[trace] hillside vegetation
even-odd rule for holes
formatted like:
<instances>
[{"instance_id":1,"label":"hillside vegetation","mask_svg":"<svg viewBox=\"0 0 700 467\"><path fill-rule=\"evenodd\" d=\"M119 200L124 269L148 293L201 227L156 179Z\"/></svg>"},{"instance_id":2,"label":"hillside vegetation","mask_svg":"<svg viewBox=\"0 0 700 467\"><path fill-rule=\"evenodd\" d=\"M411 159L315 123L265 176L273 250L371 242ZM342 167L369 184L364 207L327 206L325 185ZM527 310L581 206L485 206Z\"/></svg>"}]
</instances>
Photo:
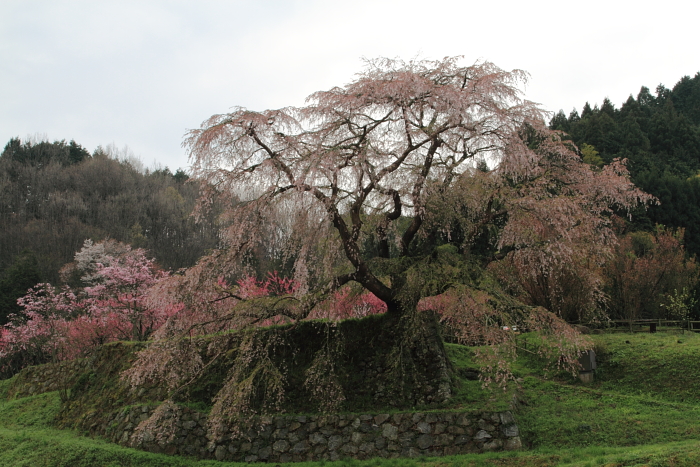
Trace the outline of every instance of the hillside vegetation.
<instances>
[{"instance_id":1,"label":"hillside vegetation","mask_svg":"<svg viewBox=\"0 0 700 467\"><path fill-rule=\"evenodd\" d=\"M199 192L199 184L187 183L189 176L180 170L173 173L167 168L149 171L140 166L137 159L128 160L100 147L91 154L74 141L23 141L12 139L0 154L0 324L7 323L7 314L20 312L16 300L39 282L61 283L59 269L71 261L86 239L95 240L112 239L130 244L135 248L146 248L162 268L170 270L191 266L206 250L216 246L217 232L213 217L203 218L197 224L191 215Z\"/></svg>"}]
</instances>

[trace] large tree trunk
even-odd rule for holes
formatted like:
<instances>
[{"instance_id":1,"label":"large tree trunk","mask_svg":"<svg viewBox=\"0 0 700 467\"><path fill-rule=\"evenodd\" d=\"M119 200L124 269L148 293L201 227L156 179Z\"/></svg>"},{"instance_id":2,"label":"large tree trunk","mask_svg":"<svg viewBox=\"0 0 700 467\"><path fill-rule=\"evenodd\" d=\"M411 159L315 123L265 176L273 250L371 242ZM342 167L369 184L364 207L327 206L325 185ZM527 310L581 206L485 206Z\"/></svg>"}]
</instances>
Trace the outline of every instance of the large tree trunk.
<instances>
[{"instance_id":1,"label":"large tree trunk","mask_svg":"<svg viewBox=\"0 0 700 467\"><path fill-rule=\"evenodd\" d=\"M397 386L393 397L411 405L435 405L446 401L452 397L451 378L451 364L447 356L442 339L437 315L431 312L418 312L393 303L389 308L386 325L392 330L390 334L392 341L393 351L385 356L385 370Z\"/></svg>"}]
</instances>

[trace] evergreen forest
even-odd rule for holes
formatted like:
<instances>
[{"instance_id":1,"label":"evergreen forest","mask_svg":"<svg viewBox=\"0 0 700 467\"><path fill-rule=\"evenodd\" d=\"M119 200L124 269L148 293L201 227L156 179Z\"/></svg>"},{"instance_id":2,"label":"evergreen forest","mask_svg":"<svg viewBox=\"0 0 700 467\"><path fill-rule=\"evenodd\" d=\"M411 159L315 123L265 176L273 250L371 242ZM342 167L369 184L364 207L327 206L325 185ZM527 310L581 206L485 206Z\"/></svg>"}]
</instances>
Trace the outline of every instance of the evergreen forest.
<instances>
[{"instance_id":1,"label":"evergreen forest","mask_svg":"<svg viewBox=\"0 0 700 467\"><path fill-rule=\"evenodd\" d=\"M585 161L598 166L610 163L615 158L627 159L632 181L640 188L658 198L659 203L635 213L631 228L638 230L652 230L657 223L673 229L681 228L685 229L684 241L688 254L700 254L700 72L693 77L685 76L670 89L658 84L653 94L648 87L642 87L636 97L632 95L618 108L606 97L600 106L585 103L580 113L575 109L567 116L562 109L551 119L550 128L565 132L578 147Z\"/></svg>"}]
</instances>

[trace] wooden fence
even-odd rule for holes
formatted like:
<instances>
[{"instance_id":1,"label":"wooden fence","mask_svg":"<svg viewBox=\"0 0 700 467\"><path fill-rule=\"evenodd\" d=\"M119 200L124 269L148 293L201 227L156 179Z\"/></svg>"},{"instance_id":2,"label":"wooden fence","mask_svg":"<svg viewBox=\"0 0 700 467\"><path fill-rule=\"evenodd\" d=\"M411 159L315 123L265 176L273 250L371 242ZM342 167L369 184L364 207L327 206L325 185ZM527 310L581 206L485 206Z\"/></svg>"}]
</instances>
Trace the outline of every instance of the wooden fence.
<instances>
[{"instance_id":1,"label":"wooden fence","mask_svg":"<svg viewBox=\"0 0 700 467\"><path fill-rule=\"evenodd\" d=\"M612 331L642 332L673 331L679 331L700 332L700 321L682 320L648 319L639 319L635 320L612 320Z\"/></svg>"}]
</instances>

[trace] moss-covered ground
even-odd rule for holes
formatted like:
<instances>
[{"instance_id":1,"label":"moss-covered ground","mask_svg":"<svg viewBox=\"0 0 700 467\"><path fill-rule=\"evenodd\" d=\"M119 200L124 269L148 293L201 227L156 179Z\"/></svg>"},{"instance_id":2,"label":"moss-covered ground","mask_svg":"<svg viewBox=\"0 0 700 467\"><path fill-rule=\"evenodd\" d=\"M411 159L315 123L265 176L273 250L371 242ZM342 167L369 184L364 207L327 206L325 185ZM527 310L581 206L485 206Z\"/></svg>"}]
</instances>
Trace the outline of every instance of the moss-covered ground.
<instances>
[{"instance_id":1,"label":"moss-covered ground","mask_svg":"<svg viewBox=\"0 0 700 467\"><path fill-rule=\"evenodd\" d=\"M506 389L484 389L475 377L478 366L471 349L449 344L447 350L455 368L457 392L452 402L453 406L466 409L479 407L497 410L507 407L516 395L516 413L526 451L514 453L498 453L455 457L309 463L315 467L348 465L363 466L549 466L560 465L593 466L700 466L700 335L659 333L594 335L599 361L595 383L585 385L564 373L545 380L541 373L541 363L528 352L523 352L515 369L516 380ZM55 420L61 409L60 395L55 392L17 399L8 396L12 381L0 381L0 466L226 466L235 464L156 455L122 447L85 436L75 431L55 429Z\"/></svg>"}]
</instances>

